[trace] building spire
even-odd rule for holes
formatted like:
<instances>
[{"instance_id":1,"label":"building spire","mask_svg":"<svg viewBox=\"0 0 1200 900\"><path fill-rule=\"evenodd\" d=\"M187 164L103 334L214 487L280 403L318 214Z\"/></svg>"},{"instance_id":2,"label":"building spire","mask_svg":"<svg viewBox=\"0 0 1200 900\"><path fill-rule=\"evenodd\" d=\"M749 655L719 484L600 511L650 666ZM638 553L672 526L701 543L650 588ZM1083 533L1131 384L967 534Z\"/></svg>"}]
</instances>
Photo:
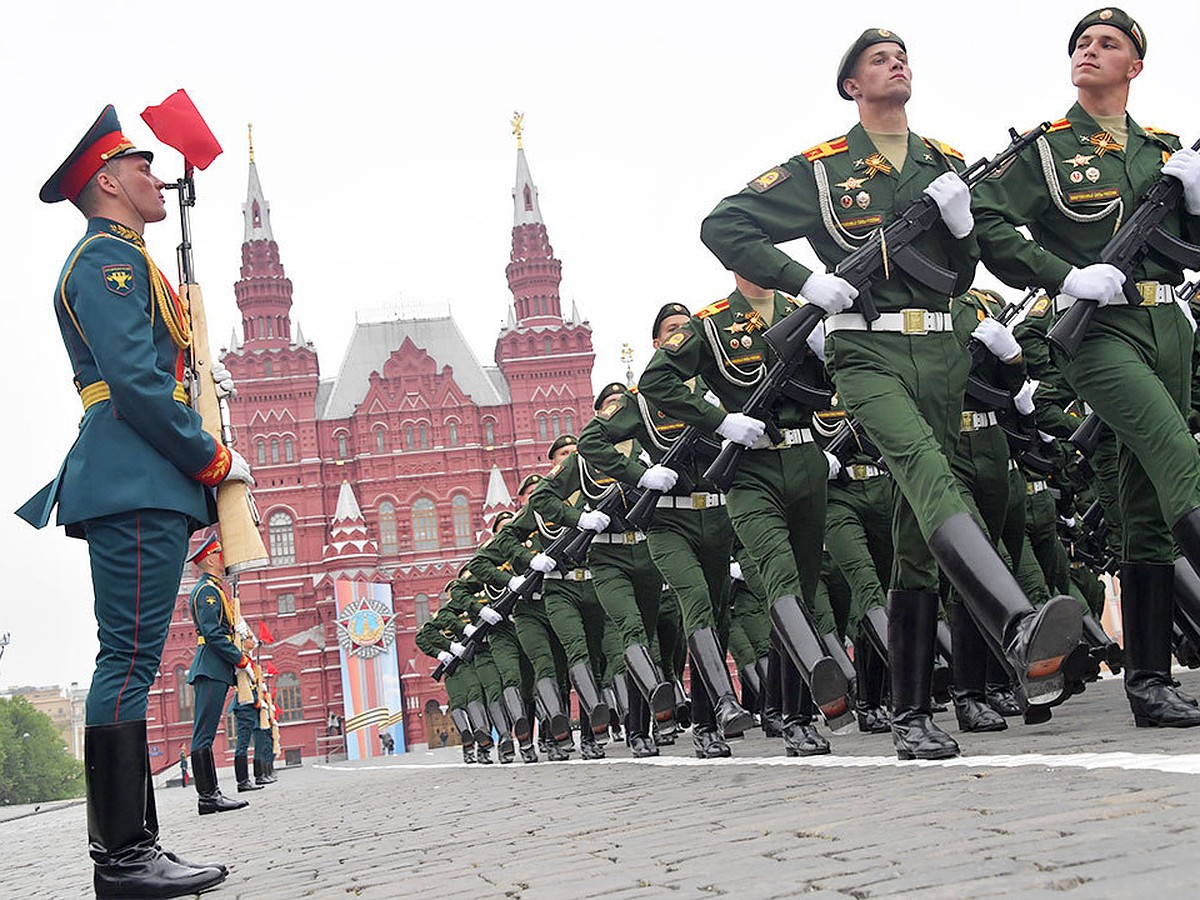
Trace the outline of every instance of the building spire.
<instances>
[{"instance_id":1,"label":"building spire","mask_svg":"<svg viewBox=\"0 0 1200 900\"><path fill-rule=\"evenodd\" d=\"M532 178L523 148L523 113L515 112L511 121L512 131L517 138L517 166L515 182L513 190L514 212L514 227L533 224L544 224L538 202L538 192Z\"/></svg>"},{"instance_id":2,"label":"building spire","mask_svg":"<svg viewBox=\"0 0 1200 900\"><path fill-rule=\"evenodd\" d=\"M248 141L249 147L249 161L252 166L255 162L252 133L252 123L248 123L247 126Z\"/></svg>"},{"instance_id":3,"label":"building spire","mask_svg":"<svg viewBox=\"0 0 1200 900\"><path fill-rule=\"evenodd\" d=\"M270 220L270 207L265 198L256 168L251 131L252 126L248 125L249 151L249 175L247 195L243 208L245 224L244 241L274 241Z\"/></svg>"}]
</instances>

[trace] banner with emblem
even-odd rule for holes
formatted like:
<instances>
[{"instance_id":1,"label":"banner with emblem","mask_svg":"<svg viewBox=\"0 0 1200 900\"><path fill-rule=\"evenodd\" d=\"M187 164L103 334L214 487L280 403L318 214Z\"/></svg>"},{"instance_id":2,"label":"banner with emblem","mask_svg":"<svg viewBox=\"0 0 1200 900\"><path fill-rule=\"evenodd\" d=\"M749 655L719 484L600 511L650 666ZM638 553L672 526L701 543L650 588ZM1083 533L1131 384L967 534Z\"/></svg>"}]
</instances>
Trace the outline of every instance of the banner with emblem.
<instances>
[{"instance_id":1,"label":"banner with emblem","mask_svg":"<svg viewBox=\"0 0 1200 900\"><path fill-rule=\"evenodd\" d=\"M390 734L395 743L396 752L405 752L402 691L395 647L395 618L391 585L339 579L335 582L336 628L339 643L347 757L352 761L382 755L380 733Z\"/></svg>"}]
</instances>

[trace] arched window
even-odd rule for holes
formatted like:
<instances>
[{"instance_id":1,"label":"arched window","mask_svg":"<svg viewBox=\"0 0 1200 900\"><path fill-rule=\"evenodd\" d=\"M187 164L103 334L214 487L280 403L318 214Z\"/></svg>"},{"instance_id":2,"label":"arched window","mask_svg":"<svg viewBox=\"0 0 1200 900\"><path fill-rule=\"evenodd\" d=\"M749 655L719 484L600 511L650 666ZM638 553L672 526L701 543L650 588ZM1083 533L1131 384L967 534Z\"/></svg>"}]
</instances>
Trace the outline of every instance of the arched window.
<instances>
[{"instance_id":1,"label":"arched window","mask_svg":"<svg viewBox=\"0 0 1200 900\"><path fill-rule=\"evenodd\" d=\"M290 515L282 510L272 514L268 521L268 534L271 560L273 564L290 564L295 562L294 524Z\"/></svg>"},{"instance_id":2,"label":"arched window","mask_svg":"<svg viewBox=\"0 0 1200 900\"><path fill-rule=\"evenodd\" d=\"M259 439L256 443L257 463L261 465L266 464L266 448L265 441Z\"/></svg>"},{"instance_id":3,"label":"arched window","mask_svg":"<svg viewBox=\"0 0 1200 900\"><path fill-rule=\"evenodd\" d=\"M416 595L415 602L415 609L416 625L418 628L426 623L430 619L429 599L426 594L421 593Z\"/></svg>"},{"instance_id":4,"label":"arched window","mask_svg":"<svg viewBox=\"0 0 1200 900\"><path fill-rule=\"evenodd\" d=\"M285 461L290 463L294 461L294 446L291 438L284 438L284 453Z\"/></svg>"},{"instance_id":5,"label":"arched window","mask_svg":"<svg viewBox=\"0 0 1200 900\"><path fill-rule=\"evenodd\" d=\"M532 192L530 187L527 183L523 188L524 200L524 207L526 211L533 211L533 205Z\"/></svg>"},{"instance_id":6,"label":"arched window","mask_svg":"<svg viewBox=\"0 0 1200 900\"><path fill-rule=\"evenodd\" d=\"M178 709L178 721L183 722L192 721L194 716L194 694L192 685L187 682L187 669L181 666L174 669Z\"/></svg>"},{"instance_id":7,"label":"arched window","mask_svg":"<svg viewBox=\"0 0 1200 900\"><path fill-rule=\"evenodd\" d=\"M348 445L346 433L339 433L337 437L338 456L341 460L347 458L348 454Z\"/></svg>"},{"instance_id":8,"label":"arched window","mask_svg":"<svg viewBox=\"0 0 1200 900\"><path fill-rule=\"evenodd\" d=\"M452 516L454 531L455 545L460 547L473 545L473 531L471 524L468 500L465 495L459 494L452 497Z\"/></svg>"},{"instance_id":9,"label":"arched window","mask_svg":"<svg viewBox=\"0 0 1200 900\"><path fill-rule=\"evenodd\" d=\"M485 446L491 446L495 444L495 440L494 423L489 420L484 422L484 440Z\"/></svg>"},{"instance_id":10,"label":"arched window","mask_svg":"<svg viewBox=\"0 0 1200 900\"><path fill-rule=\"evenodd\" d=\"M423 497L413 503L412 514L414 544L415 550L436 550L439 546L436 509L433 501Z\"/></svg>"},{"instance_id":11,"label":"arched window","mask_svg":"<svg viewBox=\"0 0 1200 900\"><path fill-rule=\"evenodd\" d=\"M278 676L274 698L275 702L279 709L279 722L299 721L303 719L303 714L300 679L298 675L291 673L285 673Z\"/></svg>"},{"instance_id":12,"label":"arched window","mask_svg":"<svg viewBox=\"0 0 1200 900\"><path fill-rule=\"evenodd\" d=\"M565 430L567 434L575 434L573 414L570 411L565 414Z\"/></svg>"},{"instance_id":13,"label":"arched window","mask_svg":"<svg viewBox=\"0 0 1200 900\"><path fill-rule=\"evenodd\" d=\"M538 431L539 439L543 441L548 440L548 425L546 415L539 415L537 418Z\"/></svg>"},{"instance_id":14,"label":"arched window","mask_svg":"<svg viewBox=\"0 0 1200 900\"><path fill-rule=\"evenodd\" d=\"M422 424L418 429L419 442L422 449L427 449L429 445L426 425Z\"/></svg>"},{"instance_id":15,"label":"arched window","mask_svg":"<svg viewBox=\"0 0 1200 900\"><path fill-rule=\"evenodd\" d=\"M548 336L544 341L544 350L546 354L552 354L552 341Z\"/></svg>"},{"instance_id":16,"label":"arched window","mask_svg":"<svg viewBox=\"0 0 1200 900\"><path fill-rule=\"evenodd\" d=\"M405 426L404 432L405 434L405 445L407 449L414 449L414 432L412 426Z\"/></svg>"},{"instance_id":17,"label":"arched window","mask_svg":"<svg viewBox=\"0 0 1200 900\"><path fill-rule=\"evenodd\" d=\"M265 376L272 376L272 364L270 360L265 360Z\"/></svg>"},{"instance_id":18,"label":"arched window","mask_svg":"<svg viewBox=\"0 0 1200 900\"><path fill-rule=\"evenodd\" d=\"M452 421L447 423L447 442L449 447L456 447L458 444L458 432L457 423Z\"/></svg>"},{"instance_id":19,"label":"arched window","mask_svg":"<svg viewBox=\"0 0 1200 900\"><path fill-rule=\"evenodd\" d=\"M267 333L267 337L274 337L275 331L275 321L273 317L266 317Z\"/></svg>"},{"instance_id":20,"label":"arched window","mask_svg":"<svg viewBox=\"0 0 1200 900\"><path fill-rule=\"evenodd\" d=\"M551 423L553 435L554 437L558 437L561 432L560 429L560 422L558 414L553 414L551 417Z\"/></svg>"},{"instance_id":21,"label":"arched window","mask_svg":"<svg viewBox=\"0 0 1200 900\"><path fill-rule=\"evenodd\" d=\"M381 425L374 430L376 448L377 452L381 453L385 452L386 447L385 430Z\"/></svg>"},{"instance_id":22,"label":"arched window","mask_svg":"<svg viewBox=\"0 0 1200 900\"><path fill-rule=\"evenodd\" d=\"M259 316L257 320L257 333L259 337L266 337L266 331L264 321L262 316ZM269 362L268 364L268 375L269 373Z\"/></svg>"},{"instance_id":23,"label":"arched window","mask_svg":"<svg viewBox=\"0 0 1200 900\"><path fill-rule=\"evenodd\" d=\"M271 451L271 464L277 464L280 462L280 447L278 439L272 439L270 443Z\"/></svg>"},{"instance_id":24,"label":"arched window","mask_svg":"<svg viewBox=\"0 0 1200 900\"><path fill-rule=\"evenodd\" d=\"M395 505L389 501L384 501L379 506L379 517L380 551L384 554L396 554L398 549Z\"/></svg>"}]
</instances>

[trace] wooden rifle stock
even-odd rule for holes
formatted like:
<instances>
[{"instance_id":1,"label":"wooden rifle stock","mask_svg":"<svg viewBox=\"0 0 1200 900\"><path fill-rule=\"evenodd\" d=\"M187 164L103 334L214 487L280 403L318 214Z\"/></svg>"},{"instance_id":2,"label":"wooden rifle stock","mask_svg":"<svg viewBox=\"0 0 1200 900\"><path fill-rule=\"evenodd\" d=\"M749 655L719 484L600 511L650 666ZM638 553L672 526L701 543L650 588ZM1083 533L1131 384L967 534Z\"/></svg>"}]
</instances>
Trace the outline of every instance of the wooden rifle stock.
<instances>
[{"instance_id":1,"label":"wooden rifle stock","mask_svg":"<svg viewBox=\"0 0 1200 900\"><path fill-rule=\"evenodd\" d=\"M244 704L252 702L253 698L251 677L247 667L236 669L236 689L238 704ZM234 626L242 620L240 601L237 590L236 578L230 582L232 597L232 605L235 619ZM244 641L241 635L235 630L233 637L233 643L245 657Z\"/></svg>"}]
</instances>

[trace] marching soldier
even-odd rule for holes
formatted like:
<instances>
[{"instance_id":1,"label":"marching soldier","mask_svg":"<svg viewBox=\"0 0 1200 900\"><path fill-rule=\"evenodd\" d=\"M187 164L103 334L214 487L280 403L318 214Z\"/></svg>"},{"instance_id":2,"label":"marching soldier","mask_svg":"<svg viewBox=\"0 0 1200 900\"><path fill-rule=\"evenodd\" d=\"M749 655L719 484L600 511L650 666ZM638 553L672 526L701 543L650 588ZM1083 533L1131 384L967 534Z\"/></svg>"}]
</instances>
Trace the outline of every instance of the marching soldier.
<instances>
[{"instance_id":1,"label":"marching soldier","mask_svg":"<svg viewBox=\"0 0 1200 900\"><path fill-rule=\"evenodd\" d=\"M205 433L183 387L184 353L190 342L188 319L157 266L148 256L142 234L147 223L164 220L163 183L150 172L151 152L137 150L121 131L117 115L110 104L43 187L39 198L50 203L69 199L87 219L87 231L66 260L55 291L54 307L84 410L79 435L56 478L18 511L31 524L43 528L57 503L58 523L89 542L100 650L87 701L85 748L89 840L97 896L168 897L208 889L226 878L224 866L195 866L159 848L146 741L146 698L161 658L191 532L216 519L210 488L226 478L251 481L246 461Z\"/></svg>"},{"instance_id":2,"label":"marching soldier","mask_svg":"<svg viewBox=\"0 0 1200 900\"><path fill-rule=\"evenodd\" d=\"M243 670L253 681L253 663L239 645L250 633L244 621L236 617L232 604L222 588L220 577L225 571L220 541L211 535L188 559L203 573L190 593L189 607L197 635L197 650L187 678L194 691L194 714L191 759L198 796L199 815L244 808L247 801L224 797L219 787L211 748L229 690L237 681L237 670ZM245 769L246 757L241 755L241 767L237 768L235 755L235 765L240 791L243 782L248 782Z\"/></svg>"},{"instance_id":3,"label":"marching soldier","mask_svg":"<svg viewBox=\"0 0 1200 900\"><path fill-rule=\"evenodd\" d=\"M1127 277L1135 281L1140 303L1129 304L1123 289L1127 274L1096 259L1118 226L1135 211L1140 196L1163 174L1183 182L1183 199L1160 226L1170 235L1195 238L1200 220L1200 154L1181 147L1176 135L1140 126L1126 113L1130 85L1143 69L1147 38L1140 25L1123 10L1111 6L1089 13L1072 29L1068 49L1077 101L1037 144L1037 149L982 185L976 200L979 240L985 264L1007 284L1042 286L1063 310L1082 297L1100 304L1085 340L1073 360L1056 349L1051 353L1074 390L1116 434L1120 460L1119 503L1123 539L1121 577L1126 663L1125 689L1137 726L1200 726L1200 709L1173 684L1170 672L1174 541L1194 567L1200 566L1200 458L1185 419L1190 403L1194 322L1177 303L1173 286L1183 282L1182 267L1155 252L1145 256ZM1026 225L1030 239L1016 230Z\"/></svg>"},{"instance_id":4,"label":"marching soldier","mask_svg":"<svg viewBox=\"0 0 1200 900\"><path fill-rule=\"evenodd\" d=\"M1060 703L1066 692L1060 661L1079 643L1080 611L1071 598L1057 598L1035 613L961 495L949 464L960 419L967 358L951 333L948 296L934 291L892 263L889 277L870 286L881 317L869 323L852 308L858 289L831 272L814 272L774 246L804 236L829 270L925 194L936 202L942 220L913 243L928 259L957 275L956 293L969 287L978 256L967 186L956 173L962 156L946 144L910 132L906 112L912 77L904 41L887 29L868 29L850 46L837 71L837 90L858 106L859 122L845 135L821 143L755 179L744 191L721 202L702 224L701 239L729 269L755 283L796 294L827 311L825 353L842 403L879 449L901 493L894 527L896 560L888 600L889 660L892 674L893 736L899 758L941 758L958 754L957 743L931 721L930 692L939 607L937 592L939 564L959 589L975 617L1018 672L1031 703Z\"/></svg>"}]
</instances>

